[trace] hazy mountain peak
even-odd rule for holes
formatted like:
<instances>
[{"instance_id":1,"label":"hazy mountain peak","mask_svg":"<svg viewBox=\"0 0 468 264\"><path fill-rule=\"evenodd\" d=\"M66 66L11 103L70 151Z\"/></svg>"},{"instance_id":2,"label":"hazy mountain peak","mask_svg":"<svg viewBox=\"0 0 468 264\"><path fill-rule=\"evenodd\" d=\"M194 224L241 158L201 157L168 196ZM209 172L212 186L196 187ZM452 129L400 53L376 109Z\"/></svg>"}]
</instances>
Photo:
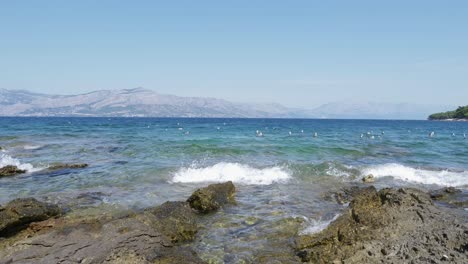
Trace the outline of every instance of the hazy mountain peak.
<instances>
[{"instance_id":1,"label":"hazy mountain peak","mask_svg":"<svg viewBox=\"0 0 468 264\"><path fill-rule=\"evenodd\" d=\"M445 110L447 106L422 105L403 103L366 102L362 103L348 101L327 103L312 110L289 108L277 103L251 104L230 102L222 99L198 97L183 97L172 95L160 94L152 90L140 87L126 89L114 90L100 90L83 94L73 95L55 95L35 93L23 90L14 90L0 89L0 116L142 116L155 117L231 117L300 118L304 117L311 118L345 118L354 119L358 118L379 119L425 119L429 113Z\"/></svg>"},{"instance_id":2,"label":"hazy mountain peak","mask_svg":"<svg viewBox=\"0 0 468 264\"><path fill-rule=\"evenodd\" d=\"M0 115L5 116L140 116L163 117L297 117L297 114L290 109L283 106L272 107L265 104L249 104L233 103L222 99L195 97L183 97L160 94L152 90L141 87L127 89L115 90L101 90L83 94L73 95L34 94L27 91L0 90Z\"/></svg>"}]
</instances>

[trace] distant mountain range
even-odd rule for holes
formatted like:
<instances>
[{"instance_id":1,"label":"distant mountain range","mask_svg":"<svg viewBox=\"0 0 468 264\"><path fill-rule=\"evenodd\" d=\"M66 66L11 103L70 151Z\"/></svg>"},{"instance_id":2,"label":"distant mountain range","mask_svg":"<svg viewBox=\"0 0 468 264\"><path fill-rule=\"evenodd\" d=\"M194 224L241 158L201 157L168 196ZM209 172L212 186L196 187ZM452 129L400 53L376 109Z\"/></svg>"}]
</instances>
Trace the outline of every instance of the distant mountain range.
<instances>
[{"instance_id":1,"label":"distant mountain range","mask_svg":"<svg viewBox=\"0 0 468 264\"><path fill-rule=\"evenodd\" d=\"M140 88L112 90L103 90L77 95L56 95L35 93L24 90L14 90L0 89L0 116L101 116L108 117L112 116L127 117L234 117L257 118L352 118L375 119L425 119L429 113L446 109L448 107L404 104L363 103L342 102L328 103L314 109L300 109L286 107L276 103L262 104L235 103L221 99L197 97L184 97L160 94L152 90Z\"/></svg>"}]
</instances>

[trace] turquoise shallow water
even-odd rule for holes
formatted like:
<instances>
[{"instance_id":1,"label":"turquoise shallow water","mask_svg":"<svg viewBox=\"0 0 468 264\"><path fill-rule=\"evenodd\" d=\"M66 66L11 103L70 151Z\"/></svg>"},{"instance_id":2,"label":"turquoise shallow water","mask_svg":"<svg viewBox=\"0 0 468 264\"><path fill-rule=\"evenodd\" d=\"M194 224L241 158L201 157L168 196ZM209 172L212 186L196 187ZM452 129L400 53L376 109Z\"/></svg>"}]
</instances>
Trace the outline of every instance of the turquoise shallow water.
<instances>
[{"instance_id":1,"label":"turquoise shallow water","mask_svg":"<svg viewBox=\"0 0 468 264\"><path fill-rule=\"evenodd\" d=\"M444 186L455 186L466 191L468 186L468 140L462 135L468 132L468 122L347 120L236 119L106 118L0 118L0 166L12 164L28 170L26 174L0 179L0 205L14 198L32 196L61 204L72 209L89 207L140 208L159 204L167 200L184 200L196 188L213 182L234 181L238 189L237 199L239 204L216 215L216 219L227 226L206 230L199 235L204 238L194 244L202 255L230 256L235 260L252 258L252 247L264 247L270 242L250 236L264 231L276 222L289 217L299 217L306 220L305 230L321 226L338 214L343 207L323 198L325 193L358 180L371 172L377 179L376 186L413 186L425 189L435 189ZM54 162L71 163L89 163L88 169L49 171L43 169ZM246 224L252 217L261 220L255 225ZM434 130L435 137L427 136ZM263 133L262 137L257 136L257 131Z\"/></svg>"},{"instance_id":2,"label":"turquoise shallow water","mask_svg":"<svg viewBox=\"0 0 468 264\"><path fill-rule=\"evenodd\" d=\"M143 118L0 118L0 144L3 148L1 164L20 164L29 168L31 173L10 179L6 178L0 180L0 202L19 196L62 195L105 189L116 196L110 200L131 206L148 203L146 197L139 197L147 188L168 189L154 194L157 200L173 199L170 189L174 189L174 196L187 185L213 181L232 180L240 184L251 185L274 183L308 182L323 177L351 180L365 173L372 173L378 177L393 176L395 181L428 185L452 185L465 188L468 183L468 142L462 135L468 132L468 122L392 121L362 120L302 120L268 119L185 119ZM69 170L56 173L40 170L55 162L89 163L90 167L83 170ZM431 138L427 135L433 130L436 135ZM256 131L262 132L263 137L256 136Z\"/></svg>"}]
</instances>

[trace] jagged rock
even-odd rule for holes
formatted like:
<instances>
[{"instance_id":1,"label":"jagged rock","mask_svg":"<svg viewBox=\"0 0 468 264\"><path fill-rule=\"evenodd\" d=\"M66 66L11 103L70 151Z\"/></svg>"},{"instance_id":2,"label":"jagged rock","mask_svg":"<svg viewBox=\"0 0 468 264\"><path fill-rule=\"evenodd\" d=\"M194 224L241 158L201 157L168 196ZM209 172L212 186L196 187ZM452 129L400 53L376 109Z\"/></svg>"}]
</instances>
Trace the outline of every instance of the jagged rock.
<instances>
[{"instance_id":1,"label":"jagged rock","mask_svg":"<svg viewBox=\"0 0 468 264\"><path fill-rule=\"evenodd\" d=\"M428 194L418 190L409 188L399 189L382 189L378 193L374 187L369 187L361 190L354 198L350 204L348 210L324 230L318 233L298 236L295 240L298 255L304 262L323 263L438 263L443 255L447 255L452 263L465 263L468 246L468 227L465 221L459 222L459 217L433 205L431 198Z\"/></svg>"},{"instance_id":2,"label":"jagged rock","mask_svg":"<svg viewBox=\"0 0 468 264\"><path fill-rule=\"evenodd\" d=\"M442 200L446 198L447 198L447 196L458 193L461 193L461 190L457 189L453 187L446 187L444 188L432 191L430 194L432 199L438 200Z\"/></svg>"},{"instance_id":3,"label":"jagged rock","mask_svg":"<svg viewBox=\"0 0 468 264\"><path fill-rule=\"evenodd\" d=\"M198 263L204 263L197 256L195 252L187 247L179 247L176 242L192 240L196 231L196 226L192 214L195 216L188 204L183 202L169 202L162 205L137 214L131 214L115 219L97 219L78 221L67 220L62 222L58 221L54 224L47 224L53 227L44 229L32 235L28 235L6 246L0 244L0 263L84 263Z\"/></svg>"},{"instance_id":4,"label":"jagged rock","mask_svg":"<svg viewBox=\"0 0 468 264\"><path fill-rule=\"evenodd\" d=\"M63 163L65 164L58 163L60 164L55 164L48 167L49 170L53 170L70 169L77 169L84 168L88 167L88 164L84 163L73 164Z\"/></svg>"},{"instance_id":5,"label":"jagged rock","mask_svg":"<svg viewBox=\"0 0 468 264\"><path fill-rule=\"evenodd\" d=\"M27 171L25 170L20 169L16 166L10 165L7 165L7 166L0 168L0 177L11 176L12 176L19 174L24 173Z\"/></svg>"},{"instance_id":6,"label":"jagged rock","mask_svg":"<svg viewBox=\"0 0 468 264\"><path fill-rule=\"evenodd\" d=\"M59 218L52 222L48 221L40 222L13 237L0 242L0 263L157 263L161 264L178 263L199 264L204 263L191 248L181 243L193 240L198 230L196 219L198 215L188 202L167 202L159 206L147 209L139 213L131 213L117 218L105 219L101 218L72 220L66 217ZM220 206L233 200L234 188L233 183L228 183L206 187L200 193L213 195L210 200Z\"/></svg>"},{"instance_id":7,"label":"jagged rock","mask_svg":"<svg viewBox=\"0 0 468 264\"><path fill-rule=\"evenodd\" d=\"M187 201L190 205L194 209L202 213L208 213L217 210L227 203L235 204L235 187L231 181L225 183L215 184L210 185L207 187L196 190L189 198Z\"/></svg>"},{"instance_id":8,"label":"jagged rock","mask_svg":"<svg viewBox=\"0 0 468 264\"><path fill-rule=\"evenodd\" d=\"M147 209L145 212L153 217L152 225L155 229L159 230L169 238L173 242L179 242L190 241L194 239L196 232L197 234L196 214L187 202L167 202L159 206L151 209Z\"/></svg>"},{"instance_id":9,"label":"jagged rock","mask_svg":"<svg viewBox=\"0 0 468 264\"><path fill-rule=\"evenodd\" d=\"M322 194L322 198L328 201L335 201L340 204L345 204L351 201L354 196L362 189L362 187L356 186L350 186L348 187L343 187L338 191L326 192Z\"/></svg>"},{"instance_id":10,"label":"jagged rock","mask_svg":"<svg viewBox=\"0 0 468 264\"><path fill-rule=\"evenodd\" d=\"M37 201L36 199L32 198L26 198L24 199L16 199L10 202L6 205L4 207L0 207L0 236L7 236L12 234L24 228L29 224L33 222L42 221L52 217L57 216L61 213L60 209L57 206Z\"/></svg>"},{"instance_id":11,"label":"jagged rock","mask_svg":"<svg viewBox=\"0 0 468 264\"><path fill-rule=\"evenodd\" d=\"M370 174L365 176L362 179L362 181L365 183L372 183L376 180L375 179L373 174Z\"/></svg>"}]
</instances>

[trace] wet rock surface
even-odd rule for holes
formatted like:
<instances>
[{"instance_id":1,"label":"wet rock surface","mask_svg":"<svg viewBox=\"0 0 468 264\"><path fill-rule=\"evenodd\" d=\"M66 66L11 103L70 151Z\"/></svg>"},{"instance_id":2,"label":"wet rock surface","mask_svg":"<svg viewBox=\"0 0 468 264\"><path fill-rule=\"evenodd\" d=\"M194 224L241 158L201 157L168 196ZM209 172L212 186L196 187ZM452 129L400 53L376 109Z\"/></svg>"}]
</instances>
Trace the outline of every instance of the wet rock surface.
<instances>
[{"instance_id":1,"label":"wet rock surface","mask_svg":"<svg viewBox=\"0 0 468 264\"><path fill-rule=\"evenodd\" d=\"M207 213L215 211L219 209L226 204L235 204L235 187L231 181L227 182L218 184L213 184L203 188L197 190L189 197L187 201L191 207L198 211L202 213Z\"/></svg>"},{"instance_id":2,"label":"wet rock surface","mask_svg":"<svg viewBox=\"0 0 468 264\"><path fill-rule=\"evenodd\" d=\"M57 206L41 202L33 198L26 198L24 199L16 199L10 202L4 206L0 207L0 237L10 236L24 228L29 224L33 222L42 221L52 217L60 215L61 211Z\"/></svg>"},{"instance_id":3,"label":"wet rock surface","mask_svg":"<svg viewBox=\"0 0 468 264\"><path fill-rule=\"evenodd\" d=\"M344 204L349 203L356 194L360 192L363 187L355 185L351 186L341 187L338 191L329 192L325 192L322 196L324 200L336 202L343 205Z\"/></svg>"},{"instance_id":4,"label":"wet rock surface","mask_svg":"<svg viewBox=\"0 0 468 264\"><path fill-rule=\"evenodd\" d=\"M373 174L368 174L370 175L367 175L362 178L362 182L367 183L373 183L375 180L375 178Z\"/></svg>"},{"instance_id":5,"label":"wet rock surface","mask_svg":"<svg viewBox=\"0 0 468 264\"><path fill-rule=\"evenodd\" d=\"M1 168L0 169L0 177L15 176L13 175L21 174L26 172L26 170L19 169L17 166L9 165L8 165Z\"/></svg>"},{"instance_id":6,"label":"wet rock surface","mask_svg":"<svg viewBox=\"0 0 468 264\"><path fill-rule=\"evenodd\" d=\"M303 262L320 263L446 263L465 263L468 256L468 227L464 218L449 212L444 208L439 208L434 205L429 194L412 188L394 189L384 189L377 191L373 186L361 190L355 195L349 206L348 210L324 230L318 233L298 236L295 240L297 254Z\"/></svg>"},{"instance_id":7,"label":"wet rock surface","mask_svg":"<svg viewBox=\"0 0 468 264\"><path fill-rule=\"evenodd\" d=\"M48 167L49 170L55 170L72 169L77 169L84 168L88 167L88 164L84 163L71 164L67 163L56 163L58 164L54 164Z\"/></svg>"}]
</instances>

